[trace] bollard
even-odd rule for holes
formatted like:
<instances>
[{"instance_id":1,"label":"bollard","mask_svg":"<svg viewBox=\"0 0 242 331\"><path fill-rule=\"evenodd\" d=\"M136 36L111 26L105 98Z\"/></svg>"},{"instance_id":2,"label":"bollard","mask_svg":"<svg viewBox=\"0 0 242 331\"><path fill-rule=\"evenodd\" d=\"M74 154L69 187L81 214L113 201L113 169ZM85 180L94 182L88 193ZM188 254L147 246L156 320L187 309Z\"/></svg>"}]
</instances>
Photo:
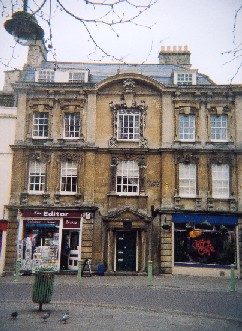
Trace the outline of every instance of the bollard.
<instances>
[{"instance_id":1,"label":"bollard","mask_svg":"<svg viewBox=\"0 0 242 331\"><path fill-rule=\"evenodd\" d=\"M78 263L78 267L77 278L79 282L81 280L82 272L82 260L79 260Z\"/></svg>"},{"instance_id":2,"label":"bollard","mask_svg":"<svg viewBox=\"0 0 242 331\"><path fill-rule=\"evenodd\" d=\"M148 286L152 286L153 284L153 270L152 261L148 261Z\"/></svg>"},{"instance_id":3,"label":"bollard","mask_svg":"<svg viewBox=\"0 0 242 331\"><path fill-rule=\"evenodd\" d=\"M21 260L19 259L17 259L16 262L15 276L15 280L13 281L18 282L19 280L20 274L21 264Z\"/></svg>"},{"instance_id":4,"label":"bollard","mask_svg":"<svg viewBox=\"0 0 242 331\"><path fill-rule=\"evenodd\" d=\"M233 292L235 291L235 265L233 264L231 264L230 275L230 291Z\"/></svg>"}]
</instances>

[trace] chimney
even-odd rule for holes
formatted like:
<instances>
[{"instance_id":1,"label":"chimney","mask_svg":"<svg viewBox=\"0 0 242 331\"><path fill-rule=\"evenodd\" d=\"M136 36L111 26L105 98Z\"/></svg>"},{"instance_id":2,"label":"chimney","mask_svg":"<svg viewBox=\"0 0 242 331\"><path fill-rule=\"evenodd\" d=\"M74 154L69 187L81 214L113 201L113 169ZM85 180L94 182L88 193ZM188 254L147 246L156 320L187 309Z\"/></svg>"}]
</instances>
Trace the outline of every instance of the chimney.
<instances>
[{"instance_id":1,"label":"chimney","mask_svg":"<svg viewBox=\"0 0 242 331\"><path fill-rule=\"evenodd\" d=\"M160 51L159 54L159 64L164 64L185 65L191 66L190 61L190 51L189 51L187 46L162 46Z\"/></svg>"},{"instance_id":2,"label":"chimney","mask_svg":"<svg viewBox=\"0 0 242 331\"><path fill-rule=\"evenodd\" d=\"M28 52L27 61L27 65L31 66L32 67L38 67L41 62L43 61L47 61L47 51L43 40L38 40L29 45Z\"/></svg>"}]
</instances>

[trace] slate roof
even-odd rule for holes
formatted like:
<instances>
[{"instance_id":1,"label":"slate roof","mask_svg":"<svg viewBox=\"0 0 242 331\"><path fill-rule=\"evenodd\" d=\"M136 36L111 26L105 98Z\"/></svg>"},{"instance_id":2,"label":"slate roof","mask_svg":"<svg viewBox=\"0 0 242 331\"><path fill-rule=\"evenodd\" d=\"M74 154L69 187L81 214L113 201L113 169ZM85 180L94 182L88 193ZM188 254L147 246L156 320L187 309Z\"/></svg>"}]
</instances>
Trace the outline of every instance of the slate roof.
<instances>
[{"instance_id":1,"label":"slate roof","mask_svg":"<svg viewBox=\"0 0 242 331\"><path fill-rule=\"evenodd\" d=\"M30 68L32 67L25 68L22 78L22 81L29 82L34 82L35 78L35 70L42 69L46 69L69 70L74 69L85 70L89 70L90 76L89 83L99 83L103 80L110 77L120 73L132 73L141 74L152 78L163 84L168 85L173 84L173 71L193 71L195 70L188 67L184 67L176 65L152 64L132 64L110 63L89 63L53 62L47 61L42 63L38 68ZM197 73L197 85L214 85L214 82L207 76L198 72Z\"/></svg>"}]
</instances>

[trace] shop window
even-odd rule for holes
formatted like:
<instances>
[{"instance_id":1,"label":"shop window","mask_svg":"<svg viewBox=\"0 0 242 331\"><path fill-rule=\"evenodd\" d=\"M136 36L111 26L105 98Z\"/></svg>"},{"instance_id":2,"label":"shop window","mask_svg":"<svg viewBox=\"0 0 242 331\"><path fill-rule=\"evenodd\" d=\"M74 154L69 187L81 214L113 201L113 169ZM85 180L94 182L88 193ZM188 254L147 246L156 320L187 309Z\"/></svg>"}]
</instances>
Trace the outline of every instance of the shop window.
<instances>
[{"instance_id":1,"label":"shop window","mask_svg":"<svg viewBox=\"0 0 242 331\"><path fill-rule=\"evenodd\" d=\"M226 115L219 115L215 114L217 115L211 115L210 120L211 139L211 141L227 141L228 137L227 130L228 132L228 116Z\"/></svg>"},{"instance_id":2,"label":"shop window","mask_svg":"<svg viewBox=\"0 0 242 331\"><path fill-rule=\"evenodd\" d=\"M63 161L61 164L61 192L64 193L68 194L69 193L76 193L77 191L77 163L72 161Z\"/></svg>"},{"instance_id":3,"label":"shop window","mask_svg":"<svg viewBox=\"0 0 242 331\"><path fill-rule=\"evenodd\" d=\"M32 192L43 192L45 188L45 178L46 168L46 164L42 162L32 161L29 165L29 191Z\"/></svg>"},{"instance_id":4,"label":"shop window","mask_svg":"<svg viewBox=\"0 0 242 331\"><path fill-rule=\"evenodd\" d=\"M235 263L235 225L214 225L204 222L200 224L188 223L175 223L174 232L174 259L175 263L187 263L197 265L197 264L220 265L226 266Z\"/></svg>"},{"instance_id":5,"label":"shop window","mask_svg":"<svg viewBox=\"0 0 242 331\"><path fill-rule=\"evenodd\" d=\"M116 189L117 193L127 195L135 195L139 194L139 167L137 161L131 160L133 161L122 161L117 165L116 184Z\"/></svg>"},{"instance_id":6,"label":"shop window","mask_svg":"<svg viewBox=\"0 0 242 331\"><path fill-rule=\"evenodd\" d=\"M33 129L32 134L33 138L46 138L48 137L49 121L49 114L46 112L34 112L33 115Z\"/></svg>"},{"instance_id":7,"label":"shop window","mask_svg":"<svg viewBox=\"0 0 242 331\"><path fill-rule=\"evenodd\" d=\"M64 138L79 138L80 136L80 113L68 113L64 114Z\"/></svg>"},{"instance_id":8,"label":"shop window","mask_svg":"<svg viewBox=\"0 0 242 331\"><path fill-rule=\"evenodd\" d=\"M59 237L59 233L58 229L59 221L40 221L30 220L28 221L24 221L24 235L23 240L19 240L18 245L18 257L21 261L21 269L24 271L32 271L42 267L51 267L57 270L58 260Z\"/></svg>"},{"instance_id":9,"label":"shop window","mask_svg":"<svg viewBox=\"0 0 242 331\"><path fill-rule=\"evenodd\" d=\"M196 195L196 164L193 164L179 163L179 196L184 197L195 197Z\"/></svg>"},{"instance_id":10,"label":"shop window","mask_svg":"<svg viewBox=\"0 0 242 331\"><path fill-rule=\"evenodd\" d=\"M215 198L222 198L226 199L229 198L229 165L227 164L212 164L212 169L211 167L212 173L212 197Z\"/></svg>"}]
</instances>

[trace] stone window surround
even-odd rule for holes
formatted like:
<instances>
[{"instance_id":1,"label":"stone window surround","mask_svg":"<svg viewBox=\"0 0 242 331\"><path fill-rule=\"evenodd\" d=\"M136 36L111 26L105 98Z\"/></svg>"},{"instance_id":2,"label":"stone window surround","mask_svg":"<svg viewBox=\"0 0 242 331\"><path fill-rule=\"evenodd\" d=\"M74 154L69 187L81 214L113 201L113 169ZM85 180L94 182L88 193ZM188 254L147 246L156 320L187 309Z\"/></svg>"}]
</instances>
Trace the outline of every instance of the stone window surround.
<instances>
[{"instance_id":1,"label":"stone window surround","mask_svg":"<svg viewBox=\"0 0 242 331\"><path fill-rule=\"evenodd\" d=\"M198 126L199 110L198 106L179 105L175 107L175 141L184 142L188 142L192 141L194 142L199 140L198 130ZM179 139L179 115L194 115L195 117L195 138L194 140L186 139L188 140L183 139Z\"/></svg>"},{"instance_id":2,"label":"stone window surround","mask_svg":"<svg viewBox=\"0 0 242 331\"><path fill-rule=\"evenodd\" d=\"M175 165L175 197L178 197L188 199L193 199L198 197L199 196L198 181L198 172L199 158L196 156L190 153L183 153L181 154L176 156ZM189 164L195 164L196 166L196 195L193 197L185 197L180 196L179 191L179 165L180 163Z\"/></svg>"},{"instance_id":3,"label":"stone window surround","mask_svg":"<svg viewBox=\"0 0 242 331\"><path fill-rule=\"evenodd\" d=\"M37 99L29 102L29 108L27 112L26 123L26 138L36 140L48 140L53 139L53 120L54 100L39 100ZM82 132L83 128L84 116L83 108L84 108L85 99L83 98L76 100L59 100L57 106L61 111L60 115L60 119L59 128L60 126L59 139L57 140L66 140L70 141L70 140L74 141L76 140L80 141L84 141L84 137ZM79 138L75 137L76 138L64 138L64 113L76 113L80 111L80 134ZM48 131L48 137L32 137L33 125L33 112L45 112L49 114Z\"/></svg>"},{"instance_id":4,"label":"stone window surround","mask_svg":"<svg viewBox=\"0 0 242 331\"><path fill-rule=\"evenodd\" d=\"M139 111L140 113L140 133L139 131L140 137L138 143L140 147L148 147L148 141L146 137L145 139L144 132L147 107L145 103L142 99L138 105L133 99L132 105L129 107L127 106L124 95L122 95L119 103L114 103L112 100L109 104L111 112L112 110L113 119L112 117L113 135L109 141L109 146L112 147L116 147L118 146L119 140L117 137L118 125L118 114L119 110L130 110L134 109ZM128 139L126 141L122 140L120 142L125 143L130 143L130 142L134 143L136 142Z\"/></svg>"},{"instance_id":5,"label":"stone window surround","mask_svg":"<svg viewBox=\"0 0 242 331\"><path fill-rule=\"evenodd\" d=\"M111 174L110 189L110 193L118 195L126 196L125 194L119 194L116 190L116 182L117 166L120 161L131 161L129 160L137 161L139 169L139 192L136 194L131 195L129 194L128 196L136 196L143 193L144 193L145 186L144 188L145 180L145 172L146 164L144 155L136 155L127 154L123 155L112 155L112 158L110 166L111 168Z\"/></svg>"},{"instance_id":6,"label":"stone window surround","mask_svg":"<svg viewBox=\"0 0 242 331\"><path fill-rule=\"evenodd\" d=\"M232 185L232 173L233 173L232 169L234 166L234 160L226 155L218 154L219 155L215 155L208 158L208 196L210 199L217 200L223 200L234 199L234 195ZM229 197L228 199L224 198L214 198L212 195L212 165L215 164L219 165L226 164L229 166Z\"/></svg>"},{"instance_id":7,"label":"stone window surround","mask_svg":"<svg viewBox=\"0 0 242 331\"><path fill-rule=\"evenodd\" d=\"M232 106L225 105L221 105L207 104L207 108L206 106L207 112L207 123L208 137L208 141L212 143L216 143L233 142L234 138L233 139L232 126L233 119L232 112ZM227 139L226 141L222 140L221 141L217 140L212 140L211 137L211 115L227 115Z\"/></svg>"}]
</instances>

